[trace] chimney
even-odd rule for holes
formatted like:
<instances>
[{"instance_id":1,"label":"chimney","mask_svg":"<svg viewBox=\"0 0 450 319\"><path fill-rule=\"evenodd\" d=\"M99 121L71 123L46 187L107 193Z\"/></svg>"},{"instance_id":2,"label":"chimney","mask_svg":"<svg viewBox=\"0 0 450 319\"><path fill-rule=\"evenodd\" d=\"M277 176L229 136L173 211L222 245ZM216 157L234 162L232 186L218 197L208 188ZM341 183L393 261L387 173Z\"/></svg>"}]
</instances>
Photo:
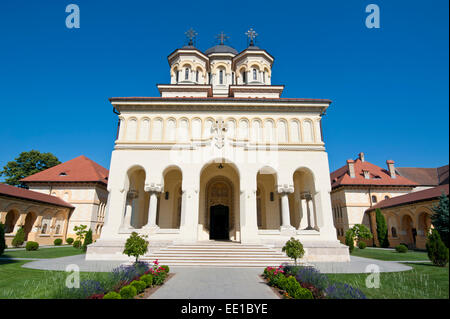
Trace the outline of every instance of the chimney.
<instances>
[{"instance_id":1,"label":"chimney","mask_svg":"<svg viewBox=\"0 0 450 319\"><path fill-rule=\"evenodd\" d=\"M361 162L364 162L365 160L363 151L362 153L361 151L358 155Z\"/></svg>"},{"instance_id":2,"label":"chimney","mask_svg":"<svg viewBox=\"0 0 450 319\"><path fill-rule=\"evenodd\" d=\"M388 160L386 161L388 168L388 170L390 174L391 178L396 178L395 168L394 165L394 161L392 160Z\"/></svg>"},{"instance_id":3,"label":"chimney","mask_svg":"<svg viewBox=\"0 0 450 319\"><path fill-rule=\"evenodd\" d=\"M355 177L354 160L349 159L348 161L347 159L347 163L349 174L351 178L355 178Z\"/></svg>"},{"instance_id":4,"label":"chimney","mask_svg":"<svg viewBox=\"0 0 450 319\"><path fill-rule=\"evenodd\" d=\"M363 170L364 178L366 179L370 179L370 174L368 170Z\"/></svg>"}]
</instances>

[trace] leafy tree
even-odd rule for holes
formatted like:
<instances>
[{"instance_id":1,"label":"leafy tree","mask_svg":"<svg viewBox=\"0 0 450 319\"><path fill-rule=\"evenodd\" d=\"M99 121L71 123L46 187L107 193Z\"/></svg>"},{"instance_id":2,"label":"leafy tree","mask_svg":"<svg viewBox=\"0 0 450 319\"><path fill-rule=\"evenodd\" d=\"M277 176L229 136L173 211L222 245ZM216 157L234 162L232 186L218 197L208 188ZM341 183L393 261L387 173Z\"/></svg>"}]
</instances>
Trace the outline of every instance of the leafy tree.
<instances>
[{"instance_id":1,"label":"leafy tree","mask_svg":"<svg viewBox=\"0 0 450 319\"><path fill-rule=\"evenodd\" d=\"M138 262L138 258L143 255L148 251L148 246L149 242L145 239L148 236L144 235L140 235L136 232L132 232L131 236L128 238L125 244L125 248L123 252L125 254L128 256L132 256L136 258L136 263Z\"/></svg>"},{"instance_id":2,"label":"leafy tree","mask_svg":"<svg viewBox=\"0 0 450 319\"><path fill-rule=\"evenodd\" d=\"M440 196L438 205L434 206L433 209L434 213L431 218L434 228L438 231L441 238L445 245L449 248L449 198L443 192L441 196Z\"/></svg>"},{"instance_id":3,"label":"leafy tree","mask_svg":"<svg viewBox=\"0 0 450 319\"><path fill-rule=\"evenodd\" d=\"M345 244L350 247L349 248L351 254L352 250L353 252L354 246L355 239L359 247L359 242L364 239L369 239L373 237L372 233L370 231L365 225L359 224L355 224L353 227L348 230L347 231L345 237Z\"/></svg>"},{"instance_id":4,"label":"leafy tree","mask_svg":"<svg viewBox=\"0 0 450 319\"><path fill-rule=\"evenodd\" d=\"M283 252L286 252L286 255L292 259L294 259L295 265L297 265L297 259L302 258L305 252L304 251L303 246L300 241L292 237L291 237L289 241L287 241L285 245L282 249Z\"/></svg>"},{"instance_id":5,"label":"leafy tree","mask_svg":"<svg viewBox=\"0 0 450 319\"><path fill-rule=\"evenodd\" d=\"M2 255L6 247L5 238L4 226L1 222L0 225L0 256Z\"/></svg>"},{"instance_id":6,"label":"leafy tree","mask_svg":"<svg viewBox=\"0 0 450 319\"><path fill-rule=\"evenodd\" d=\"M4 166L2 171L0 171L0 176L5 176L5 183L11 185L26 188L25 184L19 181L26 177L34 174L59 164L62 163L51 153L41 153L36 150L32 150L28 152L22 152L14 161L10 161Z\"/></svg>"},{"instance_id":7,"label":"leafy tree","mask_svg":"<svg viewBox=\"0 0 450 319\"><path fill-rule=\"evenodd\" d=\"M352 253L354 249L354 234L352 229L348 229L345 234L345 243L349 248L349 252Z\"/></svg>"},{"instance_id":8,"label":"leafy tree","mask_svg":"<svg viewBox=\"0 0 450 319\"><path fill-rule=\"evenodd\" d=\"M390 244L388 238L388 230L385 218L380 209L376 208L376 218L377 234L378 238L379 246L385 248L389 247Z\"/></svg>"},{"instance_id":9,"label":"leafy tree","mask_svg":"<svg viewBox=\"0 0 450 319\"><path fill-rule=\"evenodd\" d=\"M438 266L443 267L448 263L449 257L449 251L441 239L439 233L436 229L432 229L432 232L428 236L426 245L428 256L432 263Z\"/></svg>"},{"instance_id":10,"label":"leafy tree","mask_svg":"<svg viewBox=\"0 0 450 319\"><path fill-rule=\"evenodd\" d=\"M22 245L25 241L25 233L23 227L20 227L17 232L15 236L12 241L12 245L15 247L18 247Z\"/></svg>"},{"instance_id":11,"label":"leafy tree","mask_svg":"<svg viewBox=\"0 0 450 319\"><path fill-rule=\"evenodd\" d=\"M92 243L93 239L92 241L92 231L90 228L86 233L83 245L83 251L87 251L87 246Z\"/></svg>"},{"instance_id":12,"label":"leafy tree","mask_svg":"<svg viewBox=\"0 0 450 319\"><path fill-rule=\"evenodd\" d=\"M85 237L85 236L87 232L87 225L80 225L78 226L74 226L74 229L75 233L77 236L76 240L82 242Z\"/></svg>"}]
</instances>

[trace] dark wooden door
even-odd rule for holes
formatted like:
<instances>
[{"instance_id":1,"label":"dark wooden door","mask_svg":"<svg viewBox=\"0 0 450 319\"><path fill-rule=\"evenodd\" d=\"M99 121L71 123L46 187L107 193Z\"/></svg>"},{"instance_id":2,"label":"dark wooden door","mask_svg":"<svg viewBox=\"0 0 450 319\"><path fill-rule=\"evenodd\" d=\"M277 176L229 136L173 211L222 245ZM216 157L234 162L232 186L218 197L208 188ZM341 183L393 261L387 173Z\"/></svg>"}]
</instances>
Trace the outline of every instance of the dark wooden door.
<instances>
[{"instance_id":1,"label":"dark wooden door","mask_svg":"<svg viewBox=\"0 0 450 319\"><path fill-rule=\"evenodd\" d=\"M211 206L210 211L210 239L216 239L229 240L229 207L222 205L214 205L216 206Z\"/></svg>"}]
</instances>

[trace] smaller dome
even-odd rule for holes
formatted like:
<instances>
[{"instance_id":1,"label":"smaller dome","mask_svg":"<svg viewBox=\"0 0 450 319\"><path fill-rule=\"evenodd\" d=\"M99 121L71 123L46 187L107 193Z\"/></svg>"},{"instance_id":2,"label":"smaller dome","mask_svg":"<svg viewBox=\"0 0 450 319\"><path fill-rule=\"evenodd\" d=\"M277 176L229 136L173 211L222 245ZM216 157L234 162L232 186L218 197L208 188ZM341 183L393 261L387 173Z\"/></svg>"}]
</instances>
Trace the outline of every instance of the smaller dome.
<instances>
[{"instance_id":1,"label":"smaller dome","mask_svg":"<svg viewBox=\"0 0 450 319\"><path fill-rule=\"evenodd\" d=\"M231 53L235 55L239 54L238 53L235 49L229 46L221 44L217 45L216 45L206 50L205 53L207 55L215 53Z\"/></svg>"}]
</instances>

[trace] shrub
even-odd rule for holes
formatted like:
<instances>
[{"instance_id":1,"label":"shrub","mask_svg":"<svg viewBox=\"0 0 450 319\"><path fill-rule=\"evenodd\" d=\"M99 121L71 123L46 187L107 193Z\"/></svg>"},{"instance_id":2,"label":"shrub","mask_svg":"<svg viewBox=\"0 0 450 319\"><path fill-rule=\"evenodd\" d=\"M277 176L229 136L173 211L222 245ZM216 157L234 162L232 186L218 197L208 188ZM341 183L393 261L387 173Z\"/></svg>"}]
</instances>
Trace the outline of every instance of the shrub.
<instances>
[{"instance_id":1,"label":"shrub","mask_svg":"<svg viewBox=\"0 0 450 319\"><path fill-rule=\"evenodd\" d=\"M327 286L328 288L329 281L328 277L324 274L320 273L319 271L312 267L302 267L297 273L296 278L299 283L304 284L312 285L320 290L324 290Z\"/></svg>"},{"instance_id":2,"label":"shrub","mask_svg":"<svg viewBox=\"0 0 450 319\"><path fill-rule=\"evenodd\" d=\"M145 290L146 286L147 286L146 282L145 282L141 280L136 280L132 281L131 284L129 284L136 288L137 293L140 293Z\"/></svg>"},{"instance_id":3,"label":"shrub","mask_svg":"<svg viewBox=\"0 0 450 319\"><path fill-rule=\"evenodd\" d=\"M301 266L298 266L288 265L284 267L285 273L285 275L288 276L293 276L295 277L300 269L305 267Z\"/></svg>"},{"instance_id":4,"label":"shrub","mask_svg":"<svg viewBox=\"0 0 450 319\"><path fill-rule=\"evenodd\" d=\"M400 244L396 246L395 249L398 253L406 253L408 250L407 246L404 245L404 244Z\"/></svg>"},{"instance_id":5,"label":"shrub","mask_svg":"<svg viewBox=\"0 0 450 319\"><path fill-rule=\"evenodd\" d=\"M119 293L115 292L110 292L105 295L104 295L103 299L122 299L121 295Z\"/></svg>"},{"instance_id":6,"label":"shrub","mask_svg":"<svg viewBox=\"0 0 450 319\"><path fill-rule=\"evenodd\" d=\"M432 262L433 264L441 267L445 267L448 262L449 258L449 251L441 239L439 232L435 228L428 236L426 245L428 257Z\"/></svg>"},{"instance_id":7,"label":"shrub","mask_svg":"<svg viewBox=\"0 0 450 319\"><path fill-rule=\"evenodd\" d=\"M366 244L366 243L361 241L361 242L358 243L358 248L361 249L365 249L367 245Z\"/></svg>"},{"instance_id":8,"label":"shrub","mask_svg":"<svg viewBox=\"0 0 450 319\"><path fill-rule=\"evenodd\" d=\"M15 247L18 247L22 245L25 241L25 233L23 227L20 227L17 232L15 236L12 241L12 245Z\"/></svg>"},{"instance_id":9,"label":"shrub","mask_svg":"<svg viewBox=\"0 0 450 319\"><path fill-rule=\"evenodd\" d=\"M0 256L1 256L6 248L5 236L4 227L4 226L1 222L0 224Z\"/></svg>"},{"instance_id":10,"label":"shrub","mask_svg":"<svg viewBox=\"0 0 450 319\"><path fill-rule=\"evenodd\" d=\"M166 278L166 273L161 271L160 272L154 273L153 276L153 283L156 285L162 285L164 282Z\"/></svg>"},{"instance_id":11,"label":"shrub","mask_svg":"<svg viewBox=\"0 0 450 319\"><path fill-rule=\"evenodd\" d=\"M140 280L144 281L146 283L146 287L151 287L153 283L153 276L150 274L146 274L141 276Z\"/></svg>"},{"instance_id":12,"label":"shrub","mask_svg":"<svg viewBox=\"0 0 450 319\"><path fill-rule=\"evenodd\" d=\"M131 285L127 285L127 286L121 288L119 293L122 299L131 299L135 296L137 295L137 291L135 287Z\"/></svg>"},{"instance_id":13,"label":"shrub","mask_svg":"<svg viewBox=\"0 0 450 319\"><path fill-rule=\"evenodd\" d=\"M79 240L75 240L73 243L73 247L76 248L80 248L81 246L81 241Z\"/></svg>"},{"instance_id":14,"label":"shrub","mask_svg":"<svg viewBox=\"0 0 450 319\"><path fill-rule=\"evenodd\" d=\"M330 299L366 299L366 297L362 291L347 284L341 283L334 283L325 289L325 295Z\"/></svg>"},{"instance_id":15,"label":"shrub","mask_svg":"<svg viewBox=\"0 0 450 319\"><path fill-rule=\"evenodd\" d=\"M433 207L434 214L431 216L431 220L434 227L438 232L442 240L447 247L449 247L449 197L443 192L439 198L439 203Z\"/></svg>"},{"instance_id":16,"label":"shrub","mask_svg":"<svg viewBox=\"0 0 450 319\"><path fill-rule=\"evenodd\" d=\"M285 245L282 249L282 251L286 253L286 255L292 259L294 259L295 265L297 265L297 259L302 258L305 252L304 251L303 246L300 241L292 237L291 237L289 241L287 241Z\"/></svg>"},{"instance_id":17,"label":"shrub","mask_svg":"<svg viewBox=\"0 0 450 319\"><path fill-rule=\"evenodd\" d=\"M132 256L136 258L136 262L137 262L139 257L145 254L148 250L148 246L149 242L144 239L148 236L144 235L140 235L136 232L132 232L132 233L125 243L125 248L123 252L125 254L128 256Z\"/></svg>"},{"instance_id":18,"label":"shrub","mask_svg":"<svg viewBox=\"0 0 450 319\"><path fill-rule=\"evenodd\" d=\"M349 252L352 253L354 249L354 237L352 229L350 229L346 231L345 236L345 243L349 248Z\"/></svg>"},{"instance_id":19,"label":"shrub","mask_svg":"<svg viewBox=\"0 0 450 319\"><path fill-rule=\"evenodd\" d=\"M84 252L85 251L86 253L87 247L88 245L92 243L92 231L90 228L86 233L82 248Z\"/></svg>"},{"instance_id":20,"label":"shrub","mask_svg":"<svg viewBox=\"0 0 450 319\"><path fill-rule=\"evenodd\" d=\"M169 266L165 265L161 265L163 266L160 266L161 271L162 270L167 274L168 274L170 269Z\"/></svg>"},{"instance_id":21,"label":"shrub","mask_svg":"<svg viewBox=\"0 0 450 319\"><path fill-rule=\"evenodd\" d=\"M55 242L53 242L55 246L58 246L62 244L62 239L58 238L53 241Z\"/></svg>"},{"instance_id":22,"label":"shrub","mask_svg":"<svg viewBox=\"0 0 450 319\"><path fill-rule=\"evenodd\" d=\"M77 237L76 239L82 242L87 232L86 229L87 229L87 225L79 225L74 227L73 231L74 230Z\"/></svg>"},{"instance_id":23,"label":"shrub","mask_svg":"<svg viewBox=\"0 0 450 319\"><path fill-rule=\"evenodd\" d=\"M66 237L66 241L70 246L74 241L74 239L70 237L68 237L67 239Z\"/></svg>"},{"instance_id":24,"label":"shrub","mask_svg":"<svg viewBox=\"0 0 450 319\"><path fill-rule=\"evenodd\" d=\"M39 244L36 242L32 241L28 241L26 244L26 250L29 251L33 251L38 250Z\"/></svg>"},{"instance_id":25,"label":"shrub","mask_svg":"<svg viewBox=\"0 0 450 319\"><path fill-rule=\"evenodd\" d=\"M308 289L301 287L300 283L292 276L291 276L285 280L285 289L286 291L289 295L290 296L295 299L312 299L314 298L312 293Z\"/></svg>"},{"instance_id":26,"label":"shrub","mask_svg":"<svg viewBox=\"0 0 450 319\"><path fill-rule=\"evenodd\" d=\"M375 212L376 216L376 229L378 238L379 246L385 248L389 247L388 232L386 221L384 216L379 208L377 208Z\"/></svg>"}]
</instances>

